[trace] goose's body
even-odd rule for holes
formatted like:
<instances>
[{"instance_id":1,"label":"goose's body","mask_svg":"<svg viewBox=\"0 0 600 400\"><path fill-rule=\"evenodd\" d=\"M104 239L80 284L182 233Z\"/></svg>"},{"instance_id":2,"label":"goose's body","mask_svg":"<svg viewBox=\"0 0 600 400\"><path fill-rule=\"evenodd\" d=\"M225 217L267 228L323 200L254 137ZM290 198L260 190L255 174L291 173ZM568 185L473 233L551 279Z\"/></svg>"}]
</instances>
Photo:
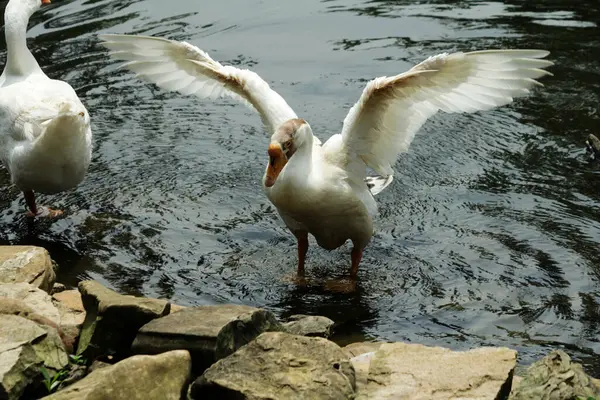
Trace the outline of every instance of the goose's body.
<instances>
[{"instance_id":1,"label":"goose's body","mask_svg":"<svg viewBox=\"0 0 600 400\"><path fill-rule=\"evenodd\" d=\"M550 74L542 69L553 64L543 59L549 52L537 50L495 50L466 53L441 54L430 58L405 73L390 77L379 77L369 82L358 101L345 118L342 132L333 136L324 144L314 135L308 123L298 117L281 96L274 91L254 72L221 65L200 49L187 43L151 37L123 35L102 35L103 45L110 49L113 58L128 61L124 66L162 88L205 98L226 95L250 104L258 111L266 127L272 134L268 151L269 159L263 180L263 187L268 198L276 207L283 220L298 240L298 275L303 276L309 233L315 237L319 245L327 249L337 249L349 239L353 242L351 276L355 279L362 254L373 234L373 218L378 211L374 196L390 184L393 177L392 166L400 153L407 150L415 134L426 120L440 110L447 112L474 112L508 104L516 97L527 95L532 87L540 85L535 79ZM379 177L367 177L367 167L377 172Z\"/></svg>"},{"instance_id":2,"label":"goose's body","mask_svg":"<svg viewBox=\"0 0 600 400\"><path fill-rule=\"evenodd\" d=\"M91 141L92 137L89 114L70 85L63 81L51 79L45 75L28 49L25 41L26 29L29 18L42 4L42 0L11 0L5 10L5 28L7 44L7 61L0 79L0 160L9 172L12 182L24 193L29 210L28 215L32 216L41 215L54 216L61 212L36 206L34 192L49 193L58 193L72 188L79 184L84 178L91 160Z\"/></svg>"}]
</instances>

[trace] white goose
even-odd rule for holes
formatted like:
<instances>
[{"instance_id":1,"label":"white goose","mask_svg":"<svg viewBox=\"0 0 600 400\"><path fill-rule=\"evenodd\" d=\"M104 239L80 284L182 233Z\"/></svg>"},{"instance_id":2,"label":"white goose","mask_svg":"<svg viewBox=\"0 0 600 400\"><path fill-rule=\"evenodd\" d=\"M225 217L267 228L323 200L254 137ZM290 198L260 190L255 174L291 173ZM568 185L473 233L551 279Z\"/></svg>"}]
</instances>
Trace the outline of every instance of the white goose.
<instances>
[{"instance_id":1,"label":"white goose","mask_svg":"<svg viewBox=\"0 0 600 400\"><path fill-rule=\"evenodd\" d=\"M486 110L511 103L515 97L527 95L530 88L540 84L534 80L550 73L542 69L554 64L542 59L550 53L540 50L493 50L464 53L442 54L429 58L406 72L392 77L379 77L369 82L358 101L350 110L344 121L341 134L333 135L324 145L314 136L308 123L298 117L282 97L254 72L221 65L200 49L188 43L144 36L100 35L113 58L128 61L124 66L162 88L188 95L193 94L202 98L228 96L245 101L258 111L271 136L268 152L270 158L263 179L265 193L298 241L298 276L303 278L309 233L313 235L321 247L329 250L338 248L349 239L353 242L350 275L354 282L363 253L373 234L373 218L377 211L374 196L391 183L393 174L392 166L400 153L407 150L415 134L426 120L440 110L450 113ZM382 176L378 178L367 178L367 166Z\"/></svg>"},{"instance_id":2,"label":"white goose","mask_svg":"<svg viewBox=\"0 0 600 400\"><path fill-rule=\"evenodd\" d=\"M74 187L84 179L91 157L91 141L92 137L89 114L70 85L63 81L50 79L41 69L26 45L26 31L29 19L43 4L49 4L50 0L10 0L5 10L5 31L7 47L6 65L0 79L0 160L8 170L12 181L24 194L28 209L27 215L32 217L39 216L53 217L61 214L61 210L54 210L36 205L34 191L45 193L57 193Z\"/></svg>"}]
</instances>

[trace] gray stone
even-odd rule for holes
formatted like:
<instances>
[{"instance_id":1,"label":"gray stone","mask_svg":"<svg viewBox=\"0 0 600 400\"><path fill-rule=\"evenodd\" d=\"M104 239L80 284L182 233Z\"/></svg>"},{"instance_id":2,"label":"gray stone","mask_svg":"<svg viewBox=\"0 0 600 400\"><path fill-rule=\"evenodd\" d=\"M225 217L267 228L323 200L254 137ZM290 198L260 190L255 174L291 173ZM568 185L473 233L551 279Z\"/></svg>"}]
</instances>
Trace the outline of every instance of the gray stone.
<instances>
[{"instance_id":1,"label":"gray stone","mask_svg":"<svg viewBox=\"0 0 600 400\"><path fill-rule=\"evenodd\" d=\"M15 344L8 346L4 344L4 350L0 352L0 399L15 400L20 399L25 389L33 383L39 374L39 370L42 362L37 356L32 347Z\"/></svg>"},{"instance_id":2,"label":"gray stone","mask_svg":"<svg viewBox=\"0 0 600 400\"><path fill-rule=\"evenodd\" d=\"M175 304L171 303L171 307L170 314L174 313L187 309L188 307Z\"/></svg>"},{"instance_id":3,"label":"gray stone","mask_svg":"<svg viewBox=\"0 0 600 400\"><path fill-rule=\"evenodd\" d=\"M127 358L114 365L98 369L94 371L84 378L58 392L43 398L45 400L159 400L179 400L183 398L190 378L191 360L189 353L183 350L177 350L153 356L140 355Z\"/></svg>"},{"instance_id":4,"label":"gray stone","mask_svg":"<svg viewBox=\"0 0 600 400\"><path fill-rule=\"evenodd\" d=\"M357 343L352 343L342 348L347 353L350 358L358 356L363 354L377 351L383 344L388 342L355 342Z\"/></svg>"},{"instance_id":5,"label":"gray stone","mask_svg":"<svg viewBox=\"0 0 600 400\"><path fill-rule=\"evenodd\" d=\"M71 347L75 348L85 317L85 311L80 294L78 290L66 290L52 294L52 300L58 311L60 316L60 328L64 335L64 339L68 342Z\"/></svg>"},{"instance_id":6,"label":"gray stone","mask_svg":"<svg viewBox=\"0 0 600 400\"><path fill-rule=\"evenodd\" d=\"M19 300L26 304L38 314L52 321L59 326L60 322L60 315L58 310L52 301L52 298L44 291L28 283L13 283L9 284L0 284L0 297L4 297Z\"/></svg>"},{"instance_id":7,"label":"gray stone","mask_svg":"<svg viewBox=\"0 0 600 400\"><path fill-rule=\"evenodd\" d=\"M109 289L94 281L84 281L79 283L79 288L86 313L79 339L77 354L83 354L90 360L106 354L114 354L117 358L121 358L129 354L131 345L139 329L153 319L169 314L170 310L170 304L163 300L121 295Z\"/></svg>"},{"instance_id":8,"label":"gray stone","mask_svg":"<svg viewBox=\"0 0 600 400\"><path fill-rule=\"evenodd\" d=\"M114 364L112 364L97 360L94 360L88 369L88 372L92 372L98 369L105 368L105 367L109 367Z\"/></svg>"},{"instance_id":9,"label":"gray stone","mask_svg":"<svg viewBox=\"0 0 600 400\"><path fill-rule=\"evenodd\" d=\"M600 396L600 388L594 383L594 379L585 374L581 365L577 363L573 363L568 355L564 352L560 350L554 350L544 358L532 364L527 370L525 374L513 390L511 396L511 400L527 400L531 399L542 400L571 400L579 397L585 399L592 397Z\"/></svg>"},{"instance_id":10,"label":"gray stone","mask_svg":"<svg viewBox=\"0 0 600 400\"><path fill-rule=\"evenodd\" d=\"M349 358L355 370L356 390L359 393L365 389L368 382L369 366L374 354L385 342L358 342L347 345L343 349Z\"/></svg>"},{"instance_id":11,"label":"gray stone","mask_svg":"<svg viewBox=\"0 0 600 400\"><path fill-rule=\"evenodd\" d=\"M199 374L219 359L229 355L242 346L254 339L261 333L267 331L281 331L282 327L273 314L267 311L252 307L240 305L216 305L206 306L190 307L164 317L151 321L139 330L132 347L133 352L139 354L155 354L176 349L185 349L191 352L193 363L193 370Z\"/></svg>"},{"instance_id":12,"label":"gray stone","mask_svg":"<svg viewBox=\"0 0 600 400\"><path fill-rule=\"evenodd\" d=\"M600 160L600 141L595 135L591 134L589 134L587 139L586 142L586 151L588 155L591 160Z\"/></svg>"},{"instance_id":13,"label":"gray stone","mask_svg":"<svg viewBox=\"0 0 600 400\"><path fill-rule=\"evenodd\" d=\"M64 284L56 282L55 282L50 293L53 295L61 292L67 290L67 288Z\"/></svg>"},{"instance_id":14,"label":"gray stone","mask_svg":"<svg viewBox=\"0 0 600 400\"><path fill-rule=\"evenodd\" d=\"M56 330L52 327L40 325L34 322L19 316L5 314L0 316L0 352L13 349L17 346L26 345L31 345L35 353L45 366L57 370L64 368L68 363L68 357L63 344Z\"/></svg>"},{"instance_id":15,"label":"gray stone","mask_svg":"<svg viewBox=\"0 0 600 400\"><path fill-rule=\"evenodd\" d=\"M44 248L32 246L0 246L0 283L29 283L49 293L52 289L56 276L54 270L52 261L48 253Z\"/></svg>"},{"instance_id":16,"label":"gray stone","mask_svg":"<svg viewBox=\"0 0 600 400\"><path fill-rule=\"evenodd\" d=\"M323 338L299 336L281 332L268 332L260 335L254 340L231 355L218 361L208 369L192 385L190 395L193 399L234 399L238 400L281 399L315 400L324 399L352 399L354 395L355 377L353 368L342 349L334 343Z\"/></svg>"},{"instance_id":17,"label":"gray stone","mask_svg":"<svg viewBox=\"0 0 600 400\"><path fill-rule=\"evenodd\" d=\"M73 339L57 324L53 321L35 312L31 307L21 300L4 297L0 297L0 314L16 315L30 320L38 324L47 326L55 329L59 335L68 353L73 351ZM36 287L35 290L40 291Z\"/></svg>"},{"instance_id":18,"label":"gray stone","mask_svg":"<svg viewBox=\"0 0 600 400\"><path fill-rule=\"evenodd\" d=\"M72 364L66 375L63 380L59 383L58 388L55 390L59 391L64 388L71 385L80 380L84 378L88 373L88 368L83 365L78 365Z\"/></svg>"},{"instance_id":19,"label":"gray stone","mask_svg":"<svg viewBox=\"0 0 600 400\"><path fill-rule=\"evenodd\" d=\"M394 343L384 343L370 357L370 361L367 386L358 392L357 400L370 399L440 399L480 400L485 399L506 399L510 393L513 373L516 363L517 353L512 349L485 347L463 352L457 352L438 347L428 347L416 344Z\"/></svg>"},{"instance_id":20,"label":"gray stone","mask_svg":"<svg viewBox=\"0 0 600 400\"><path fill-rule=\"evenodd\" d=\"M41 365L54 372L68 366L68 357L63 344L56 330L49 326L40 325L28 319L13 314L0 314L0 398L18 399L28 387L36 387L41 381Z\"/></svg>"},{"instance_id":21,"label":"gray stone","mask_svg":"<svg viewBox=\"0 0 600 400\"><path fill-rule=\"evenodd\" d=\"M331 335L331 329L335 323L331 319L321 316L294 315L287 318L288 322L284 323L283 326L288 333L305 336L311 336L327 338Z\"/></svg>"}]
</instances>

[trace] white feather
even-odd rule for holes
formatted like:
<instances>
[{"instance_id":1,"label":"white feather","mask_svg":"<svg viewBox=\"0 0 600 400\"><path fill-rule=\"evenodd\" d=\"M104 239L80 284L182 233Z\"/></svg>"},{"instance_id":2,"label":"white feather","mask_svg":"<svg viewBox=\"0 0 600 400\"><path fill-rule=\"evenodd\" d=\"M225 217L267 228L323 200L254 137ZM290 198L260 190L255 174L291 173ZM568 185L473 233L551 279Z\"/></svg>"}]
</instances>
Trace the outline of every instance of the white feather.
<instances>
[{"instance_id":1,"label":"white feather","mask_svg":"<svg viewBox=\"0 0 600 400\"><path fill-rule=\"evenodd\" d=\"M350 110L344 121L342 135L347 155L360 157L367 166L386 176L392 174L392 166L400 153L407 150L416 133L425 121L439 110L451 113L472 112L481 111L508 104L515 98L527 95L532 87L540 84L535 79L552 74L542 69L554 64L549 61L540 59L550 54L546 51L532 50L489 50L465 53L442 54L431 57L404 73L391 77L376 78L368 83L358 101Z\"/></svg>"},{"instance_id":2,"label":"white feather","mask_svg":"<svg viewBox=\"0 0 600 400\"><path fill-rule=\"evenodd\" d=\"M250 105L259 112L264 124L272 132L282 123L297 116L281 96L270 88L268 84L257 74L251 71L223 65L214 60L204 51L188 43L146 36L104 34L100 36L103 46L111 50L110 54L114 59L127 61L122 67L130 69L140 77L166 90L179 92L186 95L195 95L203 99L225 96L234 98Z\"/></svg>"}]
</instances>

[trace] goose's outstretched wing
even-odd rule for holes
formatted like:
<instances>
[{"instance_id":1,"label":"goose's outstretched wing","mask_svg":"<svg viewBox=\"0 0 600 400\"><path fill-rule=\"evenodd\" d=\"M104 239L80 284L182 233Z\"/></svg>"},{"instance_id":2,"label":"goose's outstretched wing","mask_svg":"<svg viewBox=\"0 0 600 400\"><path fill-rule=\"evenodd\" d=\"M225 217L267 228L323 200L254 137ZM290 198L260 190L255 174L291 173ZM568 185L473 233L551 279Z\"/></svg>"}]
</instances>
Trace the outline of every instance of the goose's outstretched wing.
<instances>
[{"instance_id":1,"label":"goose's outstretched wing","mask_svg":"<svg viewBox=\"0 0 600 400\"><path fill-rule=\"evenodd\" d=\"M259 112L262 120L271 133L282 123L297 116L283 98L276 92L257 74L249 70L238 69L232 66L224 66L214 60L204 51L188 43L147 36L103 34L99 35L102 45L109 49L112 58L127 61L123 66L134 72L139 76L166 90L179 92L185 95L195 95L201 98L212 98L227 96L241 100L250 105Z\"/></svg>"},{"instance_id":2,"label":"goose's outstretched wing","mask_svg":"<svg viewBox=\"0 0 600 400\"><path fill-rule=\"evenodd\" d=\"M400 153L407 150L416 133L426 120L440 110L450 113L471 112L490 109L510 103L514 98L527 95L532 87L540 84L535 79L552 74L542 69L551 66L552 62L543 59L550 52L539 50L490 50L465 53L442 54L431 57L404 73L393 77L379 77L368 83L358 101L350 110L343 123L341 149L354 157L360 157L366 165L385 177L392 174L392 166Z\"/></svg>"}]
</instances>

